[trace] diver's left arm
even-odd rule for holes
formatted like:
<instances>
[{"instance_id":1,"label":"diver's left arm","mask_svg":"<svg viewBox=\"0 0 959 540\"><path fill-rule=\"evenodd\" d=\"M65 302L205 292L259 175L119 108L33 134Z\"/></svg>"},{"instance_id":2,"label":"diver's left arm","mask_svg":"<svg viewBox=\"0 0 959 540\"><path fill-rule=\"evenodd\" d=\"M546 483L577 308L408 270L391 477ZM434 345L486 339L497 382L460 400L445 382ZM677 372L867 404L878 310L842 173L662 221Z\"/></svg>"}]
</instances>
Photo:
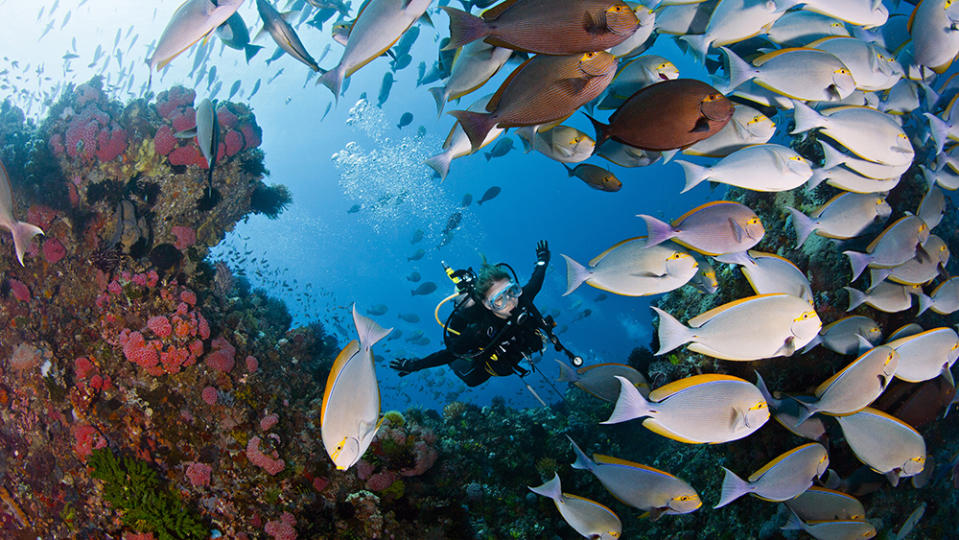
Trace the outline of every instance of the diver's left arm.
<instances>
[{"instance_id":1,"label":"diver's left arm","mask_svg":"<svg viewBox=\"0 0 959 540\"><path fill-rule=\"evenodd\" d=\"M532 300L538 293L543 285L546 271L550 258L550 253L547 241L542 240L537 243L536 251L537 257L536 265L528 283L523 288L523 295Z\"/></svg>"}]
</instances>

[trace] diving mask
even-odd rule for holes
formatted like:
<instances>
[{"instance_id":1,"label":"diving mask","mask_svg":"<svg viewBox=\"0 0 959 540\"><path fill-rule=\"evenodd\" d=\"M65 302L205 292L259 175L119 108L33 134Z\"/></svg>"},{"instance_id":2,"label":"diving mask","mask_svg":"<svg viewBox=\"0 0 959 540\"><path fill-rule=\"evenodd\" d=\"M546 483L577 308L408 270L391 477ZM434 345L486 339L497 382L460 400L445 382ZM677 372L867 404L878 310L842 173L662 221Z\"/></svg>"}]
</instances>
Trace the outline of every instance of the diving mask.
<instances>
[{"instance_id":1,"label":"diving mask","mask_svg":"<svg viewBox=\"0 0 959 540\"><path fill-rule=\"evenodd\" d=\"M522 293L522 288L514 282L510 282L509 284L491 297L488 302L489 306L495 311L501 311L513 300L518 299Z\"/></svg>"}]
</instances>

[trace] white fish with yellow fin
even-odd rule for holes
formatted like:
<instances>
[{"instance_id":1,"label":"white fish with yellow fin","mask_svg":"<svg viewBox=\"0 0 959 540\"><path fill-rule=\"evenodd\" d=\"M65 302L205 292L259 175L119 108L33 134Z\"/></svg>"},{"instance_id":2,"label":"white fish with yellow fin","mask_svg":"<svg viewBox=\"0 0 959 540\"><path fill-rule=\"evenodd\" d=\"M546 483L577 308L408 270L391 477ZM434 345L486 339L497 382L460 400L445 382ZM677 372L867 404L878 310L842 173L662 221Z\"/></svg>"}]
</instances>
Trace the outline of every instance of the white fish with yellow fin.
<instances>
[{"instance_id":1,"label":"white fish with yellow fin","mask_svg":"<svg viewBox=\"0 0 959 540\"><path fill-rule=\"evenodd\" d=\"M554 473L554 477L542 485L528 488L535 493L552 499L564 520L583 537L598 540L614 540L620 537L622 525L620 520L613 511L603 505L588 499L562 492L561 484L558 474Z\"/></svg>"},{"instance_id":2,"label":"white fish with yellow fin","mask_svg":"<svg viewBox=\"0 0 959 540\"><path fill-rule=\"evenodd\" d=\"M443 86L428 89L436 101L438 113L442 113L447 101L457 99L479 88L498 72L501 67L508 61L513 51L509 49L490 45L480 39L458 49L454 58L450 75Z\"/></svg>"},{"instance_id":3,"label":"white fish with yellow fin","mask_svg":"<svg viewBox=\"0 0 959 540\"><path fill-rule=\"evenodd\" d=\"M595 152L595 142L591 136L573 127L563 125L559 125L547 130L537 130L531 135L529 130L516 130L523 143L526 151L535 150L556 161L563 163L580 163L589 158Z\"/></svg>"},{"instance_id":4,"label":"white fish with yellow fin","mask_svg":"<svg viewBox=\"0 0 959 540\"><path fill-rule=\"evenodd\" d=\"M645 221L648 229L647 246L652 246L670 240L703 254L712 256L748 250L757 244L765 235L765 228L756 213L743 204L732 201L712 201L699 206L687 212L669 224L651 216L643 214L636 215Z\"/></svg>"},{"instance_id":5,"label":"white fish with yellow fin","mask_svg":"<svg viewBox=\"0 0 959 540\"><path fill-rule=\"evenodd\" d=\"M751 80L768 89L792 99L812 101L839 101L850 95L855 89L855 82L846 66L832 54L814 49L802 48L783 49L767 53L755 59L752 64L747 63L728 48L721 47L728 60L728 83L724 91L730 91Z\"/></svg>"},{"instance_id":6,"label":"white fish with yellow fin","mask_svg":"<svg viewBox=\"0 0 959 540\"><path fill-rule=\"evenodd\" d=\"M646 87L664 81L679 78L679 72L675 65L667 59L657 55L644 55L631 60L621 67L607 88L597 106L601 110L614 109L620 106L633 94Z\"/></svg>"},{"instance_id":7,"label":"white fish with yellow fin","mask_svg":"<svg viewBox=\"0 0 959 540\"><path fill-rule=\"evenodd\" d=\"M870 348L876 345L882 338L882 331L878 324L868 317L857 315L845 317L824 326L817 337L812 340L802 351L805 352L820 344L839 354L849 355L862 353L862 343L859 338L863 338L870 344Z\"/></svg>"},{"instance_id":8,"label":"white fish with yellow fin","mask_svg":"<svg viewBox=\"0 0 959 540\"><path fill-rule=\"evenodd\" d=\"M826 450L820 443L812 442L792 449L775 458L744 480L728 469L723 467L725 474L722 484L720 501L713 508L719 508L728 504L746 494L752 494L764 500L778 502L795 498L812 486L813 480L823 475L828 468L829 460Z\"/></svg>"},{"instance_id":9,"label":"white fish with yellow fin","mask_svg":"<svg viewBox=\"0 0 959 540\"><path fill-rule=\"evenodd\" d=\"M208 0L188 0L177 8L160 37L153 52L146 62L152 71L162 69L174 58L201 39L208 36L234 14L243 2L242 0L222 0L215 2Z\"/></svg>"},{"instance_id":10,"label":"white fish with yellow fin","mask_svg":"<svg viewBox=\"0 0 959 540\"><path fill-rule=\"evenodd\" d=\"M806 0L801 2L802 9L826 15L853 25L869 28L879 27L885 24L889 16L888 10L881 1L871 0Z\"/></svg>"},{"instance_id":11,"label":"white fish with yellow fin","mask_svg":"<svg viewBox=\"0 0 959 540\"><path fill-rule=\"evenodd\" d=\"M924 468L926 456L926 447L923 438L915 429L904 422L881 411L868 407L852 415L836 417L847 443L860 461L879 473L885 475L894 486L898 484L899 479L919 474Z\"/></svg>"},{"instance_id":12,"label":"white fish with yellow fin","mask_svg":"<svg viewBox=\"0 0 959 540\"><path fill-rule=\"evenodd\" d=\"M790 213L797 237L797 247L801 247L812 232L827 238L846 239L856 237L878 218L884 220L891 215L892 209L883 195L873 194L841 193L828 201L816 210L810 217L791 207L785 206Z\"/></svg>"},{"instance_id":13,"label":"white fish with yellow fin","mask_svg":"<svg viewBox=\"0 0 959 540\"><path fill-rule=\"evenodd\" d=\"M789 12L777 19L766 35L769 40L783 47L792 47L803 46L817 39L830 36L846 36L850 35L843 22L831 17L810 11L800 10Z\"/></svg>"},{"instance_id":14,"label":"white fish with yellow fin","mask_svg":"<svg viewBox=\"0 0 959 540\"><path fill-rule=\"evenodd\" d=\"M796 101L793 108L795 125L791 135L817 129L822 133L837 141L859 158L884 165L899 166L912 162L914 151L908 138L900 125L888 115L874 109L866 107L845 106L829 109L820 114L802 102Z\"/></svg>"},{"instance_id":15,"label":"white fish with yellow fin","mask_svg":"<svg viewBox=\"0 0 959 540\"><path fill-rule=\"evenodd\" d=\"M584 282L598 289L624 296L644 296L664 293L678 288L689 282L697 272L697 263L689 254L673 245L663 244L648 246L645 237L638 237L623 241L606 250L591 260L587 268L566 255L562 254L567 264L567 289L564 296L573 292Z\"/></svg>"},{"instance_id":16,"label":"white fish with yellow fin","mask_svg":"<svg viewBox=\"0 0 959 540\"><path fill-rule=\"evenodd\" d=\"M929 309L941 315L950 315L959 310L959 277L953 277L939 284L931 293L929 296L921 295L919 301L919 312L920 314Z\"/></svg>"},{"instance_id":17,"label":"white fish with yellow fin","mask_svg":"<svg viewBox=\"0 0 959 540\"><path fill-rule=\"evenodd\" d=\"M891 178L879 179L867 177L843 166L839 165L828 169L822 168L814 169L812 176L807 183L807 189L813 189L824 181L829 185L843 191L865 194L887 193L897 186L901 177L897 176Z\"/></svg>"},{"instance_id":18,"label":"white fish with yellow fin","mask_svg":"<svg viewBox=\"0 0 959 540\"><path fill-rule=\"evenodd\" d=\"M926 223L931 231L941 222L946 209L946 205L945 196L941 189L934 185L931 185L921 200L916 212L916 215Z\"/></svg>"},{"instance_id":19,"label":"white fish with yellow fin","mask_svg":"<svg viewBox=\"0 0 959 540\"><path fill-rule=\"evenodd\" d=\"M895 373L896 378L909 382L915 383L933 379L944 374L948 380L952 378L950 369L959 357L959 335L950 327L940 327L889 341L886 345L896 350L901 357Z\"/></svg>"},{"instance_id":20,"label":"white fish with yellow fin","mask_svg":"<svg viewBox=\"0 0 959 540\"><path fill-rule=\"evenodd\" d=\"M611 415L603 424L619 423L638 418L643 418L643 426L660 435L685 443L721 443L743 438L758 430L769 418L768 405L757 387L747 381L733 376L714 374L703 374L675 381L654 390L649 395L649 399L644 398L628 379L617 377L621 384L621 392Z\"/></svg>"},{"instance_id":21,"label":"white fish with yellow fin","mask_svg":"<svg viewBox=\"0 0 959 540\"><path fill-rule=\"evenodd\" d=\"M680 160L675 162L683 168L685 176L685 185L680 193L684 193L704 181L718 182L754 191L771 192L787 191L805 184L812 175L812 168L808 161L790 148L781 145L768 143L748 146L723 157L717 164L707 167Z\"/></svg>"},{"instance_id":22,"label":"white fish with yellow fin","mask_svg":"<svg viewBox=\"0 0 959 540\"><path fill-rule=\"evenodd\" d=\"M614 363L605 363L582 367L575 370L566 362L556 359L560 369L559 381L567 382L576 386L600 399L609 402L615 402L620 392L620 384L616 376L625 377L633 383L644 397L650 393L650 386L644 375L629 365Z\"/></svg>"},{"instance_id":23,"label":"white fish with yellow fin","mask_svg":"<svg viewBox=\"0 0 959 540\"><path fill-rule=\"evenodd\" d=\"M903 78L903 68L891 53L875 43L867 42L854 37L825 37L812 42L804 46L831 53L841 60L849 69L859 89L865 91L880 91L889 89Z\"/></svg>"},{"instance_id":24,"label":"white fish with yellow fin","mask_svg":"<svg viewBox=\"0 0 959 540\"><path fill-rule=\"evenodd\" d=\"M873 268L870 272L871 283L875 286L885 279L897 283L905 285L923 285L943 274L950 257L950 253L946 244L938 235L930 234L926 241L922 243L923 256L915 256L901 265L890 268ZM922 296L920 296L920 310L917 315L922 313L926 310L922 307Z\"/></svg>"},{"instance_id":25,"label":"white fish with yellow fin","mask_svg":"<svg viewBox=\"0 0 959 540\"><path fill-rule=\"evenodd\" d=\"M789 356L809 343L818 333L821 327L821 322L815 310L805 299L789 294L777 293L747 297L719 306L690 319L687 327L661 309L652 307L660 317L658 332L660 347L656 354L661 355L688 343L689 350L715 358L734 361L750 361L781 356Z\"/></svg>"},{"instance_id":26,"label":"white fish with yellow fin","mask_svg":"<svg viewBox=\"0 0 959 540\"><path fill-rule=\"evenodd\" d=\"M809 522L818 521L843 520L865 520L865 508L859 500L852 496L842 492L818 486L813 486L799 496L784 503L802 519Z\"/></svg>"},{"instance_id":27,"label":"white fish with yellow fin","mask_svg":"<svg viewBox=\"0 0 959 540\"><path fill-rule=\"evenodd\" d=\"M754 108L741 104L736 104L732 118L719 132L682 150L682 154L709 157L725 157L750 145L767 143L774 136L776 125L772 120Z\"/></svg>"},{"instance_id":28,"label":"white fish with yellow fin","mask_svg":"<svg viewBox=\"0 0 959 540\"><path fill-rule=\"evenodd\" d=\"M760 33L765 29L770 27L785 11L793 6L794 2L790 0L721 0L712 13L704 33L683 35L680 39L686 42L699 61L704 62L709 48L732 44L745 40Z\"/></svg>"},{"instance_id":29,"label":"white fish with yellow fin","mask_svg":"<svg viewBox=\"0 0 959 540\"><path fill-rule=\"evenodd\" d=\"M741 252L727 255L717 256L716 260L729 264L739 265L742 273L752 288L756 295L779 293L785 293L794 295L804 299L812 305L814 301L813 293L809 282L804 273L790 261L778 255L751 250L745 254Z\"/></svg>"},{"instance_id":30,"label":"white fish with yellow fin","mask_svg":"<svg viewBox=\"0 0 959 540\"><path fill-rule=\"evenodd\" d=\"M930 233L928 225L920 218L912 214L908 214L892 223L877 236L866 248L865 253L848 250L843 252L848 257L851 266L853 282L859 276L866 267L877 268L891 268L903 264L915 256L933 258L923 250L922 245L928 238Z\"/></svg>"},{"instance_id":31,"label":"white fish with yellow fin","mask_svg":"<svg viewBox=\"0 0 959 540\"><path fill-rule=\"evenodd\" d=\"M913 285L903 285L882 281L867 292L863 292L851 287L843 287L849 295L849 306L846 311L850 311L863 304L869 305L874 308L887 313L896 313L907 310L912 307L912 296L922 294L921 287Z\"/></svg>"},{"instance_id":32,"label":"white fish with yellow fin","mask_svg":"<svg viewBox=\"0 0 959 540\"><path fill-rule=\"evenodd\" d=\"M456 122L450 131L443 145L443 151L427 159L425 164L431 167L444 181L448 174L452 160L470 154L474 152L471 142L460 124ZM477 150L481 149L490 144L503 133L503 129L495 126L486 136L482 144ZM467 110L483 111L493 95L488 95L481 98L469 106Z\"/></svg>"},{"instance_id":33,"label":"white fish with yellow fin","mask_svg":"<svg viewBox=\"0 0 959 540\"><path fill-rule=\"evenodd\" d=\"M953 0L924 0L917 4L910 18L908 27L912 40L912 49L916 63L941 74L947 71L959 52L959 33L956 29L959 24L959 8Z\"/></svg>"},{"instance_id":34,"label":"white fish with yellow fin","mask_svg":"<svg viewBox=\"0 0 959 540\"><path fill-rule=\"evenodd\" d=\"M0 162L0 228L5 229L11 233L18 262L23 266L23 255L34 236L44 234L40 228L34 225L16 220L13 213L14 207L10 178L4 165Z\"/></svg>"},{"instance_id":35,"label":"white fish with yellow fin","mask_svg":"<svg viewBox=\"0 0 959 540\"><path fill-rule=\"evenodd\" d=\"M779 398L773 395L766 385L764 380L758 371L756 371L757 380L756 385L766 401L774 419L785 428L796 435L810 440L823 442L827 440L825 426L821 419L815 417L809 418L802 422L798 422L798 417L803 412L798 402L808 398L795 396Z\"/></svg>"},{"instance_id":36,"label":"white fish with yellow fin","mask_svg":"<svg viewBox=\"0 0 959 540\"><path fill-rule=\"evenodd\" d=\"M787 522L781 529L786 530L801 530L818 540L863 540L875 537L877 533L874 525L865 520L848 520L803 521L792 511Z\"/></svg>"},{"instance_id":37,"label":"white fish with yellow fin","mask_svg":"<svg viewBox=\"0 0 959 540\"><path fill-rule=\"evenodd\" d=\"M693 512L701 506L702 502L697 492L686 482L669 473L641 464L605 455L593 454L593 459L589 458L570 437L576 459L572 465L574 469L586 470L592 473L612 495L622 502L638 509L648 511L652 521L663 515L677 515Z\"/></svg>"},{"instance_id":38,"label":"white fish with yellow fin","mask_svg":"<svg viewBox=\"0 0 959 540\"><path fill-rule=\"evenodd\" d=\"M354 304L353 317L359 340L353 340L339 353L328 376L321 409L321 434L324 447L338 470L345 470L355 464L367 450L379 426L380 396L371 347L390 333L392 329L384 329L370 319L358 313Z\"/></svg>"}]
</instances>

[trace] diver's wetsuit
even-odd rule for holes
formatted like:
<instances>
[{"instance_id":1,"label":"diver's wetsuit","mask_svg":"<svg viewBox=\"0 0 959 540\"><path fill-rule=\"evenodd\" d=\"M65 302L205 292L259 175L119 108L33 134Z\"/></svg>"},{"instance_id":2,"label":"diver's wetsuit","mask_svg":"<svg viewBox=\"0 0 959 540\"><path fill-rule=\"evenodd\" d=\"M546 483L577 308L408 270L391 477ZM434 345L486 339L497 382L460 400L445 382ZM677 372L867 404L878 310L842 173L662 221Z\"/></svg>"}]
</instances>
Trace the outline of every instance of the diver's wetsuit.
<instances>
[{"instance_id":1,"label":"diver's wetsuit","mask_svg":"<svg viewBox=\"0 0 959 540\"><path fill-rule=\"evenodd\" d=\"M448 364L456 375L471 387L479 385L494 375L503 376L515 373L514 368L525 355L542 350L544 342L536 330L542 317L532 302L542 287L546 270L546 264L537 264L519 299L510 320L525 309L531 316L526 317L523 324L512 323L513 327L505 332L493 343L493 339L510 321L499 317L479 303L455 311L447 327L460 333L450 332L447 349L440 350L421 359L406 361L404 370L413 371ZM484 350L476 356L471 356L482 348Z\"/></svg>"}]
</instances>

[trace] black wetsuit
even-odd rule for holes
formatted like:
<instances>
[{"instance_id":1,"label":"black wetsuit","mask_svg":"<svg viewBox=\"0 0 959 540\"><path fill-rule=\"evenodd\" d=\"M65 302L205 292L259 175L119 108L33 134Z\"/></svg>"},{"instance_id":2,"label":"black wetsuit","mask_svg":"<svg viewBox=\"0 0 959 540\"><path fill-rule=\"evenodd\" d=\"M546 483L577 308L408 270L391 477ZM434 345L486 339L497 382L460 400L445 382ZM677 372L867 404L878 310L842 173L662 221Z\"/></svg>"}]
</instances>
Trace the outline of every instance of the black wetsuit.
<instances>
[{"instance_id":1,"label":"black wetsuit","mask_svg":"<svg viewBox=\"0 0 959 540\"><path fill-rule=\"evenodd\" d=\"M404 365L404 370L413 371L449 364L454 373L470 387L477 386L493 376L504 376L519 372L515 369L524 356L541 350L545 344L537 331L542 317L532 302L542 287L546 270L546 264L537 264L519 299L509 319L501 319L483 305L476 303L469 307L458 309L452 316L448 328L460 333L450 332L447 347L418 360L408 360ZM518 324L516 315L525 311L528 315Z\"/></svg>"}]
</instances>

